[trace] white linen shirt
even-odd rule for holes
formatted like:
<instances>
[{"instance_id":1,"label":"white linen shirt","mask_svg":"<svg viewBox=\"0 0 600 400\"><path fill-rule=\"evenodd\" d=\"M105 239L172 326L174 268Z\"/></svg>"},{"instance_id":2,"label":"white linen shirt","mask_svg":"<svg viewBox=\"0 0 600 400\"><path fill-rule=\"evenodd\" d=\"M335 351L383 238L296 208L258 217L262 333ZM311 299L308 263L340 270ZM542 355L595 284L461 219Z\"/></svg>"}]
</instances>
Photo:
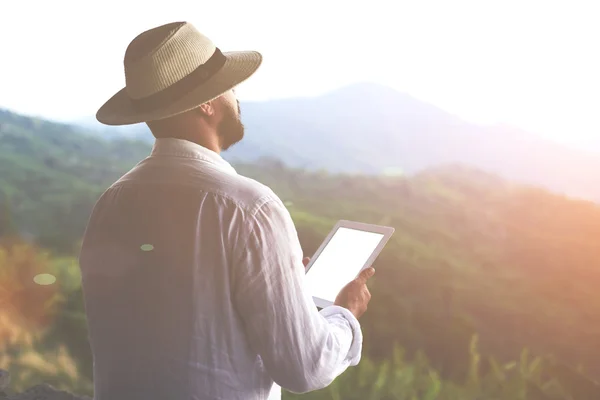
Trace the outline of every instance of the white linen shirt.
<instances>
[{"instance_id":1,"label":"white linen shirt","mask_svg":"<svg viewBox=\"0 0 600 400\"><path fill-rule=\"evenodd\" d=\"M304 284L303 253L290 214L272 190L254 180L241 176L219 154L187 140L169 138L156 140L151 153L104 192L94 207L84 237L80 258L83 291L93 359L94 400L192 400L276 399L281 397L281 387L293 392L302 393L326 387L347 368L360 362L362 346L362 335L358 321L347 309L335 306L317 310Z\"/></svg>"}]
</instances>

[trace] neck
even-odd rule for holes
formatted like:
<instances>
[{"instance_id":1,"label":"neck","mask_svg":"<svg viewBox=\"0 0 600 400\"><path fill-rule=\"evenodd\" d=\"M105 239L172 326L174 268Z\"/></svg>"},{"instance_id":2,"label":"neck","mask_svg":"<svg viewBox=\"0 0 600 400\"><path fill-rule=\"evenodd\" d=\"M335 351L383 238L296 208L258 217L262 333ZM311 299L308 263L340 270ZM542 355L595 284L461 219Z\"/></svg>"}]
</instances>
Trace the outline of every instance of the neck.
<instances>
[{"instance_id":1,"label":"neck","mask_svg":"<svg viewBox=\"0 0 600 400\"><path fill-rule=\"evenodd\" d=\"M186 140L195 143L212 151L218 154L222 153L221 152L221 145L219 139L216 135L205 134L196 132L191 132L183 130L177 130L174 132L172 131L168 133L163 134L159 132L157 133L153 132L155 138L172 138Z\"/></svg>"},{"instance_id":2,"label":"neck","mask_svg":"<svg viewBox=\"0 0 600 400\"><path fill-rule=\"evenodd\" d=\"M170 137L172 137L189 141L195 143L212 151L218 154L222 153L220 145L218 138L214 137L198 137L198 135L174 135Z\"/></svg>"}]
</instances>

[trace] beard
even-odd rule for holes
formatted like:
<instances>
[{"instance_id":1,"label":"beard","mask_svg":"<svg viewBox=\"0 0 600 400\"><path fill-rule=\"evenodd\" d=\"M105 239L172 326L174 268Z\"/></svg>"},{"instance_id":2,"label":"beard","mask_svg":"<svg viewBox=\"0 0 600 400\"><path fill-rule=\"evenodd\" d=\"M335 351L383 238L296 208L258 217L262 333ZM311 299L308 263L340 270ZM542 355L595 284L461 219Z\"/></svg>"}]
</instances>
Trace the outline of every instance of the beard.
<instances>
[{"instance_id":1,"label":"beard","mask_svg":"<svg viewBox=\"0 0 600 400\"><path fill-rule=\"evenodd\" d=\"M233 108L227 107L225 109L225 113L217 128L217 132L220 138L222 150L226 150L243 139L244 135L244 126L240 119L241 113L240 106L238 101L238 113L236 114Z\"/></svg>"}]
</instances>

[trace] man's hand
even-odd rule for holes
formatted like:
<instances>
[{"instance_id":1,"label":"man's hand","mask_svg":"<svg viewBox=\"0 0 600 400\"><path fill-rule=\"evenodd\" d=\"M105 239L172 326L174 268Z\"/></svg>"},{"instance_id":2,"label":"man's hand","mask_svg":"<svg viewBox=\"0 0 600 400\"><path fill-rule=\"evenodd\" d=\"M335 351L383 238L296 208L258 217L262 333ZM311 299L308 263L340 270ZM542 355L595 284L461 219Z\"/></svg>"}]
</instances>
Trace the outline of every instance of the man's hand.
<instances>
[{"instance_id":1,"label":"man's hand","mask_svg":"<svg viewBox=\"0 0 600 400\"><path fill-rule=\"evenodd\" d=\"M374 268L370 267L362 271L359 276L344 287L340 292L335 300L334 304L348 309L357 319L367 310L367 306L370 300L371 295L366 285L369 278L372 277L375 271Z\"/></svg>"}]
</instances>

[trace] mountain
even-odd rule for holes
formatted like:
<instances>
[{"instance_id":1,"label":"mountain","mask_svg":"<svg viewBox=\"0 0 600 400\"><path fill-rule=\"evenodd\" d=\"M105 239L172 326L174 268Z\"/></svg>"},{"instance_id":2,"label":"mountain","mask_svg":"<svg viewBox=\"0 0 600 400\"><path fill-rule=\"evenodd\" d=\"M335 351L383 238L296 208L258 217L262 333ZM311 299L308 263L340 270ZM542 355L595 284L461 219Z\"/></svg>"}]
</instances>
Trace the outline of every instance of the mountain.
<instances>
[{"instance_id":1,"label":"mountain","mask_svg":"<svg viewBox=\"0 0 600 400\"><path fill-rule=\"evenodd\" d=\"M271 156L279 158L291 166L314 169L326 169L333 172L359 172L369 174L402 172L410 174L445 163L461 163L496 173L510 180L544 187L558 193L600 201L600 155L569 148L510 126L480 126L466 122L436 107L384 86L364 83L353 85L316 98L299 98L262 102L247 102L242 104L242 118L247 130L245 139L225 153L224 157L230 160L251 161L263 156ZM124 136L152 140L151 136L145 125L121 127L104 127L91 118L84 124L88 127L101 127L104 136Z\"/></svg>"}]
</instances>

